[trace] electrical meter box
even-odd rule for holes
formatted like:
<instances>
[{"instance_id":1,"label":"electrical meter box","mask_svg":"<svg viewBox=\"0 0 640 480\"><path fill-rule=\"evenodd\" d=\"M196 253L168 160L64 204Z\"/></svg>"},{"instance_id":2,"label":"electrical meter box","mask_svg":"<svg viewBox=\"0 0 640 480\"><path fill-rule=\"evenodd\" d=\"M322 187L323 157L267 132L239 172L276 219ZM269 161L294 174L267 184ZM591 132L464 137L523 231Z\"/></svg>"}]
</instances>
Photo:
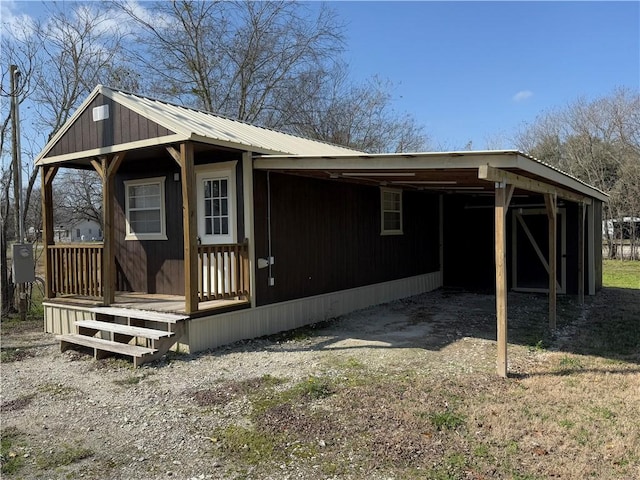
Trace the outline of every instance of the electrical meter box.
<instances>
[{"instance_id":1,"label":"electrical meter box","mask_svg":"<svg viewBox=\"0 0 640 480\"><path fill-rule=\"evenodd\" d=\"M29 243L25 244L13 244L13 265L14 283L18 284L22 283L35 282L35 266L33 250L33 245Z\"/></svg>"}]
</instances>

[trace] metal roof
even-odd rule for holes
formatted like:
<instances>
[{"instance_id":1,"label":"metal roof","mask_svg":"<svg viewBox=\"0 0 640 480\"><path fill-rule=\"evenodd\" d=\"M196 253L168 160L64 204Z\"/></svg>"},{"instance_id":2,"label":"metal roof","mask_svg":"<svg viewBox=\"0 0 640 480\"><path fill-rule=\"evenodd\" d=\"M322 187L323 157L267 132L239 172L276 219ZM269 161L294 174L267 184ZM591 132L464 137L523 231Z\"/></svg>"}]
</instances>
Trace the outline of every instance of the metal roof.
<instances>
[{"instance_id":1,"label":"metal roof","mask_svg":"<svg viewBox=\"0 0 640 480\"><path fill-rule=\"evenodd\" d=\"M518 150L489 150L485 151L416 152L376 154L316 155L266 155L254 157L254 168L262 170L297 172L322 178L359 180L374 183L426 189L454 191L475 190L492 191L494 186L478 179L478 168L483 165L504 169L527 177L572 190L601 201L608 201L608 195L574 176Z\"/></svg>"},{"instance_id":2,"label":"metal roof","mask_svg":"<svg viewBox=\"0 0 640 480\"><path fill-rule=\"evenodd\" d=\"M190 140L244 150L262 154L323 155L362 154L363 152L349 148L293 135L257 126L211 113L178 105L100 85L98 85L73 115L48 143L36 159L36 163L49 163L53 158L44 159L50 150L94 99L100 94L178 134L170 138L171 142ZM80 157L81 152L76 152L80 155L66 155L56 161L63 161ZM158 139L152 139L146 142L150 145L158 145ZM109 152L115 151L110 147Z\"/></svg>"}]
</instances>

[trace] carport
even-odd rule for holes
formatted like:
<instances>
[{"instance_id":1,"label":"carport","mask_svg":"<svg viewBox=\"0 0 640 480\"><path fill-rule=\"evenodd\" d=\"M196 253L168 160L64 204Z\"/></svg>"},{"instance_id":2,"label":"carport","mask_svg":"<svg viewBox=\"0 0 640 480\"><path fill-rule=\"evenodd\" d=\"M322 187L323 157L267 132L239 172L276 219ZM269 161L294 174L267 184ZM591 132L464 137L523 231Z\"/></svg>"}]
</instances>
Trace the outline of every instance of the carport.
<instances>
[{"instance_id":1,"label":"carport","mask_svg":"<svg viewBox=\"0 0 640 480\"><path fill-rule=\"evenodd\" d=\"M583 302L585 294L594 295L601 286L602 269L601 222L602 203L607 201L607 195L572 176L519 151L498 151L446 152L319 156L267 155L254 157L254 169L318 178L338 182L356 183L405 190L423 191L427 194L439 196L440 211L437 219L425 218L440 234L440 269L444 279L443 286L455 285L457 279L473 271L483 284L495 278L497 337L497 373L503 377L507 377L507 336L508 328L507 291L517 290L542 291L548 293L550 330L556 329L556 298L558 291L574 294ZM452 251L452 245L461 245L461 249L473 251L474 238L485 245L493 244L492 253L486 250L476 251L476 255L493 257L493 261L466 262ZM542 214L547 218L541 228L540 222L526 222L525 215ZM539 283L540 271L545 275L544 285ZM493 209L492 220L486 215ZM470 222L461 221L463 214Z\"/></svg>"}]
</instances>

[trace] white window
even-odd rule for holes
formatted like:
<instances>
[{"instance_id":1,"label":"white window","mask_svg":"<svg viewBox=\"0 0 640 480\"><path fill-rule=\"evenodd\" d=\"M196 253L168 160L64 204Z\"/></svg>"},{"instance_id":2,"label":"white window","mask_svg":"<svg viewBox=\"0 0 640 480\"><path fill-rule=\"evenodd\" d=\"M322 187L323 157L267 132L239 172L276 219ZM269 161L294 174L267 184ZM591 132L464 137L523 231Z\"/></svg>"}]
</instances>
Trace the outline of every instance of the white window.
<instances>
[{"instance_id":1,"label":"white window","mask_svg":"<svg viewBox=\"0 0 640 480\"><path fill-rule=\"evenodd\" d=\"M165 177L158 177L138 180L125 181L126 236L126 240L166 240L165 197Z\"/></svg>"},{"instance_id":2,"label":"white window","mask_svg":"<svg viewBox=\"0 0 640 480\"><path fill-rule=\"evenodd\" d=\"M196 167L198 214L198 236L202 244L217 244L236 243L236 211L235 186L236 178L235 174L236 162L223 162L221 163L209 164Z\"/></svg>"},{"instance_id":3,"label":"white window","mask_svg":"<svg viewBox=\"0 0 640 480\"><path fill-rule=\"evenodd\" d=\"M403 234L402 209L402 190L398 189L385 188L381 188L381 235L398 235Z\"/></svg>"}]
</instances>

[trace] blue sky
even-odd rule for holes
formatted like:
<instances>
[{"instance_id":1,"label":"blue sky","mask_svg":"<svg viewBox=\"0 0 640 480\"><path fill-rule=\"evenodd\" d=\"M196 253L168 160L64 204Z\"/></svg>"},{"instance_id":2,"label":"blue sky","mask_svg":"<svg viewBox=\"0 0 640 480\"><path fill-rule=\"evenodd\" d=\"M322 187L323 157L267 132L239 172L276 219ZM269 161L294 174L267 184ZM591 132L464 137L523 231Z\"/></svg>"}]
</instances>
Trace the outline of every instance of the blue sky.
<instances>
[{"instance_id":1,"label":"blue sky","mask_svg":"<svg viewBox=\"0 0 640 480\"><path fill-rule=\"evenodd\" d=\"M435 147L450 149L462 148L471 140L475 149L490 147L507 148L512 146L510 138L523 122L531 121L540 113L562 107L580 96L592 98L608 94L617 86L640 87L640 2L331 2L332 6L347 24L347 58L355 75L366 78L376 74L394 82L398 109L412 113L431 136Z\"/></svg>"},{"instance_id":2,"label":"blue sky","mask_svg":"<svg viewBox=\"0 0 640 480\"><path fill-rule=\"evenodd\" d=\"M412 113L431 137L433 149L463 149L470 140L474 149L514 147L511 138L517 129L543 112L562 107L581 96L592 98L609 94L617 85L640 89L640 2L335 2L328 2L346 26L346 57L355 79L364 80L375 75L393 82L395 105L398 111ZM12 14L33 13L41 9L41 2L15 2L2 0L4 12L8 6Z\"/></svg>"}]
</instances>

